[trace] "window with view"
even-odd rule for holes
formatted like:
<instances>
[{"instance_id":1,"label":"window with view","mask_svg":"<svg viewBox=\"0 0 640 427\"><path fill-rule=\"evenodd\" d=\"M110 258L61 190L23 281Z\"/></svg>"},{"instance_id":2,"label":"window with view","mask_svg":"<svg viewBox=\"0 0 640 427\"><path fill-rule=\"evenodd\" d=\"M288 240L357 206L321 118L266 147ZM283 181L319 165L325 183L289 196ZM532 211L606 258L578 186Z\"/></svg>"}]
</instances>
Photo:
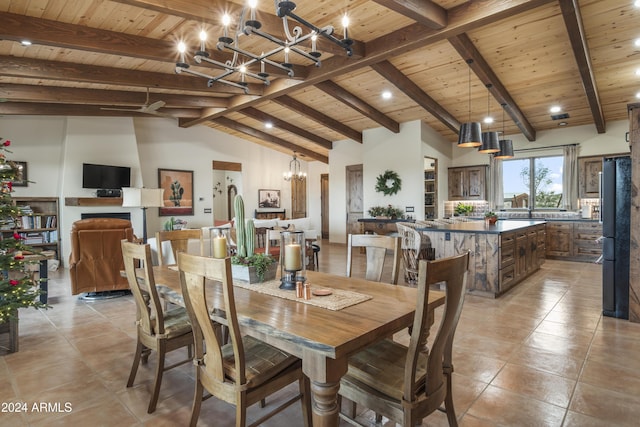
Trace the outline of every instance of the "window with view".
<instances>
[{"instance_id":1,"label":"window with view","mask_svg":"<svg viewBox=\"0 0 640 427\"><path fill-rule=\"evenodd\" d=\"M536 157L507 160L502 161L503 174L504 208L509 209L556 209L561 207L563 190L562 183L563 156L552 156L548 157Z\"/></svg>"}]
</instances>

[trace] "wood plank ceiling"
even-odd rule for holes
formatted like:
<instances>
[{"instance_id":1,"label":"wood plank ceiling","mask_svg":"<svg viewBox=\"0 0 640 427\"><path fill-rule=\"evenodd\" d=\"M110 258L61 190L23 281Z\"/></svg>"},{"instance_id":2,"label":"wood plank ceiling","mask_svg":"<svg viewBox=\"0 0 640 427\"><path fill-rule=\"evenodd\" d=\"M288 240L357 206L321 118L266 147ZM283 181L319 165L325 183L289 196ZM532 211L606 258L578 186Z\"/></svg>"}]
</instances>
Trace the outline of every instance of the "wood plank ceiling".
<instances>
[{"instance_id":1,"label":"wood plank ceiling","mask_svg":"<svg viewBox=\"0 0 640 427\"><path fill-rule=\"evenodd\" d=\"M420 119L454 144L460 122L481 120L489 110L496 121L490 129L504 131L507 136L518 133L535 142L537 131L591 124L595 133L605 133L608 121L627 119L626 105L634 100L638 89L636 37L640 37L640 13L631 0L487 0L480 1L430 0L298 0L295 13L320 27L333 24L336 37L342 38L341 17L349 15L349 37L355 41L351 58L340 47L325 40L318 43L322 64L317 68L309 60L291 55L295 76L291 78L270 65L266 71L275 76L268 87L248 77L248 92L216 82L208 88L207 79L175 73L178 41L186 41L188 57L199 47L198 32L204 28L212 41L222 35L221 11L239 12L244 5L240 2L201 0L26 0L0 3L0 115L155 116L174 121L178 127L205 125L284 152L298 152L305 159L326 162L334 141L349 139L362 142L362 131L380 126L397 133L402 122ZM282 38L283 29L271 1L262 1L258 5L257 17L263 24L263 30ZM272 49L271 43L253 35L240 37L241 48L258 53ZM220 62L232 58L209 41L206 49ZM552 104L558 104L569 117L553 121L549 109ZM153 114L139 111L158 100L166 103ZM216 76L221 70L192 63L192 68ZM381 91L390 90L392 98L382 99ZM137 111L116 111L103 108L122 108ZM32 41L30 46L22 46L23 39Z\"/></svg>"}]
</instances>

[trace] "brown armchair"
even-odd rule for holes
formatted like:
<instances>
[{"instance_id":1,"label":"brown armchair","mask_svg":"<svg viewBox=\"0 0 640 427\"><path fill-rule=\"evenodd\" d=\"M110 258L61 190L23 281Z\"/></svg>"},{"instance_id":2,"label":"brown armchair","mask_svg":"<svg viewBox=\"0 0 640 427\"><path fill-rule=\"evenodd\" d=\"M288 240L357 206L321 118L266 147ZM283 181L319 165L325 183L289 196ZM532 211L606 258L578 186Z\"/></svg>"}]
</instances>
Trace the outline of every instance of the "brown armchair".
<instances>
[{"instance_id":1,"label":"brown armchair","mask_svg":"<svg viewBox=\"0 0 640 427\"><path fill-rule=\"evenodd\" d=\"M128 280L119 273L124 269L124 265L121 246L121 240L125 239L129 241L134 241L133 229L130 220L112 218L92 218L77 221L73 223L71 233L71 252L69 264L72 294L88 293L129 289Z\"/></svg>"}]
</instances>

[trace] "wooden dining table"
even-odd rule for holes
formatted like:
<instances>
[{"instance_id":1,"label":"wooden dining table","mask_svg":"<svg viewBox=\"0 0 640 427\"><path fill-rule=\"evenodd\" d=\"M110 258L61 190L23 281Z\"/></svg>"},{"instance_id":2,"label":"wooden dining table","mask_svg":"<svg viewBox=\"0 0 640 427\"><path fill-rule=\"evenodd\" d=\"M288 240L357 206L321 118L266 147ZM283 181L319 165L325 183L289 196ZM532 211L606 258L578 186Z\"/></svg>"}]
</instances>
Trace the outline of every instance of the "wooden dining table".
<instances>
[{"instance_id":1,"label":"wooden dining table","mask_svg":"<svg viewBox=\"0 0 640 427\"><path fill-rule=\"evenodd\" d=\"M417 289L405 286L392 285L307 270L307 279L313 288L343 289L371 296L368 300L336 311L304 303L300 300L291 300L258 292L235 286L234 291L238 317L243 333L268 343L301 359L304 373L309 377L311 386L313 426L329 427L339 425L337 398L341 378L347 370L349 356L382 339L409 326L412 322L417 300ZM155 266L153 270L159 293L170 302L183 306L178 270L167 266ZM208 282L206 286L210 307L222 307L222 287L214 282ZM444 303L444 292L431 290L429 296L429 305L432 309Z\"/></svg>"}]
</instances>

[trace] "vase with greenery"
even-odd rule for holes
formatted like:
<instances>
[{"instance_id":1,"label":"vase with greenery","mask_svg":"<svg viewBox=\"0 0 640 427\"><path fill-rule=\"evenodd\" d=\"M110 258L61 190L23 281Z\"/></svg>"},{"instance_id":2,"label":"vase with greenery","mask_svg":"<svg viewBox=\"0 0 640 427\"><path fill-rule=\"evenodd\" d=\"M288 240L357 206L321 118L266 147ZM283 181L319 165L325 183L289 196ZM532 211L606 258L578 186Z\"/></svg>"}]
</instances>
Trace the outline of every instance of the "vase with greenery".
<instances>
[{"instance_id":1,"label":"vase with greenery","mask_svg":"<svg viewBox=\"0 0 640 427\"><path fill-rule=\"evenodd\" d=\"M11 320L17 319L18 309L26 307L46 308L46 304L41 303L38 297L42 291L35 285L26 267L29 262L25 260L24 253L33 249L23 243L23 239L17 231L22 214L21 209L14 204L12 198L13 186L12 181L18 177L18 170L15 164L6 158L6 154L11 152L7 149L11 141L0 138L0 227L6 230L14 229L13 234L0 240L0 325L4 324Z\"/></svg>"},{"instance_id":2,"label":"vase with greenery","mask_svg":"<svg viewBox=\"0 0 640 427\"><path fill-rule=\"evenodd\" d=\"M485 213L485 218L487 221L489 225L493 225L497 222L498 218L497 214L496 213L492 211L489 211Z\"/></svg>"},{"instance_id":3,"label":"vase with greenery","mask_svg":"<svg viewBox=\"0 0 640 427\"><path fill-rule=\"evenodd\" d=\"M255 225L252 218L245 221L243 197L237 194L234 200L234 205L236 216L236 240L237 254L231 258L232 268L232 272L234 279L252 282L256 281L261 282L274 279L276 271L276 260L271 256L267 254L255 254Z\"/></svg>"}]
</instances>

